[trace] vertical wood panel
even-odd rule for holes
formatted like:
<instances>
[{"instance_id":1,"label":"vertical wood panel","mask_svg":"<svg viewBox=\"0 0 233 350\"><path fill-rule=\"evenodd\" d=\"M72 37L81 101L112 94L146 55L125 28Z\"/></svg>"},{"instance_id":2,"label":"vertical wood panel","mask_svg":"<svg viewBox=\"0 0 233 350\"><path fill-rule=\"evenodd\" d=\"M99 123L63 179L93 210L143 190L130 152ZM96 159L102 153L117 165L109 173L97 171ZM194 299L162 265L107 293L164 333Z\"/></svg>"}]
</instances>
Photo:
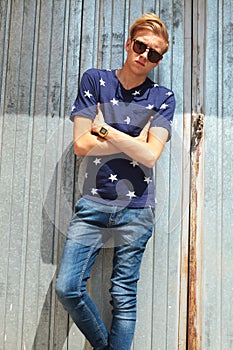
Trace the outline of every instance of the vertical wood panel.
<instances>
[{"instance_id":1,"label":"vertical wood panel","mask_svg":"<svg viewBox=\"0 0 233 350\"><path fill-rule=\"evenodd\" d=\"M184 6L184 61L183 102L183 139L182 137L183 149L182 155L183 163L183 168L182 175L183 173L182 186L182 209L181 232L180 252L181 256L180 269L180 303L179 326L179 336L178 349L186 349L188 333L187 332L187 325L188 311L187 309L188 283L189 265L188 267L189 251L189 221L190 213L189 209L190 199L190 159L191 137L191 130L192 92L192 64L191 60L192 54L192 29L190 21L192 17L192 1L187 1Z\"/></svg>"},{"instance_id":2,"label":"vertical wood panel","mask_svg":"<svg viewBox=\"0 0 233 350\"><path fill-rule=\"evenodd\" d=\"M133 346L134 350L178 349L179 340L185 343L184 334L179 337L179 326L185 334L185 302L180 308L180 297L185 295L184 291L180 294L180 272L185 266L184 253L187 247L187 225L181 226L186 207L182 191L187 190L188 174L184 173L186 166L186 147L183 143L183 125L189 121L183 118L183 102L186 98L186 108L190 109L182 86L190 63L184 61L184 14L191 5L186 1L186 11L182 1L127 0L123 1L87 0L19 1L2 0L1 5L0 43L4 49L0 57L1 81L1 145L1 197L7 201L0 205L2 224L1 243L4 251L1 267L1 287L0 300L5 309L0 318L0 348L4 350L37 349L71 349L87 350L89 346L56 299L54 290L57 270L61 256L67 227L72 211L73 203L80 195L79 182L82 177L81 158L74 159L72 152L72 125L68 120L70 108L77 94L78 84L83 71L91 67L116 68L123 64L125 57L124 44L132 21L144 12L156 11L168 26L172 45L160 66L151 76L157 83L173 88L177 97L177 107L174 125L174 137L168 145L156 168L158 201L156 231L149 243L142 265L138 299L138 321ZM89 284L89 288L109 329L111 320L108 291L111 268L112 249L105 249L100 255ZM186 281L184 276L182 284L183 289Z\"/></svg>"},{"instance_id":3,"label":"vertical wood panel","mask_svg":"<svg viewBox=\"0 0 233 350\"><path fill-rule=\"evenodd\" d=\"M221 221L222 191L221 186L222 178L221 161L218 156L222 141L222 134L220 128L222 117L221 105L222 101L218 93L218 88L222 89L221 68L222 62L218 58L218 47L220 43L218 37L221 31L222 23L219 27L219 33L216 25L221 23L221 11L219 12L223 1L211 3L207 1L207 13L210 15L207 17L206 46L206 84L205 117L205 151L208 156L205 160L205 221L203 239L203 308L202 312L203 316L202 325L203 329L202 333L203 341L202 346L207 349L221 348L221 264L221 252L222 248L221 237Z\"/></svg>"},{"instance_id":4,"label":"vertical wood panel","mask_svg":"<svg viewBox=\"0 0 233 350\"><path fill-rule=\"evenodd\" d=\"M183 3L179 1L170 5L167 1L160 3L160 15L168 26L170 37L170 48L160 65L158 71L158 76L160 84L171 87L175 92L177 100L176 113L173 125L173 136L158 164L161 168L157 169L157 196L158 202L157 211L159 218L156 226L155 257L155 273L154 292L155 296L154 303L154 316L155 322L153 344L152 348L167 349L178 348L179 338L179 326L180 311L184 312L180 307L180 287L181 255L184 251L180 249L182 242L182 233L181 229L184 212L187 209L183 200L184 205L182 209L182 188L185 175L186 177L185 169L187 160L185 156L183 157L187 151L184 146L183 141L183 107L184 93L183 89L184 73L182 69L184 61L184 54L185 46L183 40L181 39L184 32L184 10ZM187 228L183 228L183 236L188 234ZM173 67L169 71L168 67Z\"/></svg>"},{"instance_id":5,"label":"vertical wood panel","mask_svg":"<svg viewBox=\"0 0 233 350\"><path fill-rule=\"evenodd\" d=\"M233 91L232 84L229 84L233 77L232 69L233 57L233 4L232 0L227 2L222 2L223 9L222 16L222 34L223 40L222 61L223 59L222 82L223 104L222 109L224 113L224 116L222 128L223 141L222 146L222 173L223 177L222 196L223 205L222 216L222 221L221 221L223 230L222 239L222 323L221 327L222 333L222 340L221 345L223 349L233 348L233 341L232 322L233 308L232 269L233 263L232 252L233 246L232 241L233 223L231 218L231 214L233 211L233 184L232 180L233 162L233 156L231 151L233 148L232 134L233 126L233 119L231 102Z\"/></svg>"},{"instance_id":6,"label":"vertical wood panel","mask_svg":"<svg viewBox=\"0 0 233 350\"><path fill-rule=\"evenodd\" d=\"M219 1L214 4L209 1L207 3L208 14L207 19L206 56L206 139L205 146L206 152L205 181L205 223L203 247L203 282L203 348L209 349L220 348L224 350L233 348L232 325L232 253L232 242L231 238L232 222L230 215L232 211L232 184L231 177L233 161L232 154L232 139L231 135L233 123L231 108L232 85L229 83L232 79L232 59L233 55L232 42L232 25L233 21L232 12L233 1Z\"/></svg>"},{"instance_id":7,"label":"vertical wood panel","mask_svg":"<svg viewBox=\"0 0 233 350\"><path fill-rule=\"evenodd\" d=\"M206 11L205 3L201 1L193 1L193 52L192 91L192 108L193 112L192 125L192 138L191 161L191 183L190 206L190 223L189 266L189 278L188 329L188 349L201 349L202 347L202 260L203 219L203 211L204 183L203 179L204 171L204 146L203 137L197 138L197 128L195 127L198 116L203 114L205 101L204 88L205 62L205 34L203 35L205 31Z\"/></svg>"},{"instance_id":8,"label":"vertical wood panel","mask_svg":"<svg viewBox=\"0 0 233 350\"><path fill-rule=\"evenodd\" d=\"M0 108L0 144L1 150L0 173L1 186L0 187L0 196L7 201L8 205L2 202L0 206L1 228L0 243L3 254L1 254L0 276L1 278L0 284L1 288L0 298L0 302L2 306L2 311L0 315L0 348L4 349L4 345L7 338L5 330L7 313L9 306L7 308L7 287L8 265L9 240L10 234L9 226L10 218L10 211L12 180L13 153L11 140L14 139L15 127L15 118L13 117L11 121L12 125L10 129L5 126L4 128L4 119L3 115L5 96L5 82L7 70L8 52L10 25L10 11L11 3L6 1L0 3L0 44L2 48L0 58L1 65L0 66L0 89L1 93ZM10 135L6 139L7 130L9 130ZM5 147L9 146L7 151L8 157L6 155ZM11 164L6 161L9 159Z\"/></svg>"},{"instance_id":9,"label":"vertical wood panel","mask_svg":"<svg viewBox=\"0 0 233 350\"><path fill-rule=\"evenodd\" d=\"M2 157L2 167L1 180L6 180L2 187L6 191L6 195L2 194L1 198L4 198L8 204L7 208L9 217L5 218L4 222L8 228L3 229L7 235L8 248L5 252L7 259L7 264L5 265L7 276L5 311L5 324L3 332L3 347L9 348L19 348L21 344L21 336L22 314L21 310L22 304L22 292L23 270L22 266L24 254L25 239L20 234L24 228L25 183L25 167L27 162L24 156L27 149L27 133L28 123L24 124L25 118L17 118L17 114L19 106L18 102L20 91L18 83L22 66L21 54L22 52L22 42L23 38L22 34L24 22L22 2L16 2L13 4L9 4L8 11L11 19L10 24L8 53L10 53L6 62L7 68L5 78L6 88L4 96L5 98L5 105L2 104L1 110L5 116L3 124ZM13 35L14 28L18 34ZM19 15L16 26L14 23ZM12 113L10 115L4 114L6 112ZM5 158L9 164L4 163Z\"/></svg>"}]
</instances>

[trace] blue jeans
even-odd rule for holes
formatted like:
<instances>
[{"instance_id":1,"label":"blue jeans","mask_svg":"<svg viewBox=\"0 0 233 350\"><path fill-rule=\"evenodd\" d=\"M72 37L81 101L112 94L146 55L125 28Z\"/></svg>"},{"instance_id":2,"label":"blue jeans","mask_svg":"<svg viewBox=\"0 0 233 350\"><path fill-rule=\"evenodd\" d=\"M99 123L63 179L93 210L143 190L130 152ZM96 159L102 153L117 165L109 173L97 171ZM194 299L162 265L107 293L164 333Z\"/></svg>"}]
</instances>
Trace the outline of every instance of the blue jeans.
<instances>
[{"instance_id":1,"label":"blue jeans","mask_svg":"<svg viewBox=\"0 0 233 350\"><path fill-rule=\"evenodd\" d=\"M96 350L108 349L119 350L130 350L134 334L136 319L136 305L137 283L139 276L139 271L143 253L153 230L154 216L153 209L149 208L138 209L124 208L113 206L106 206L83 198L76 203L76 212L71 220L56 286L56 291L59 299L77 326ZM109 335L95 305L86 291L87 281L90 276L92 267L101 248L110 244L114 247L113 269L111 280L112 285L110 290L112 308L112 323Z\"/></svg>"}]
</instances>

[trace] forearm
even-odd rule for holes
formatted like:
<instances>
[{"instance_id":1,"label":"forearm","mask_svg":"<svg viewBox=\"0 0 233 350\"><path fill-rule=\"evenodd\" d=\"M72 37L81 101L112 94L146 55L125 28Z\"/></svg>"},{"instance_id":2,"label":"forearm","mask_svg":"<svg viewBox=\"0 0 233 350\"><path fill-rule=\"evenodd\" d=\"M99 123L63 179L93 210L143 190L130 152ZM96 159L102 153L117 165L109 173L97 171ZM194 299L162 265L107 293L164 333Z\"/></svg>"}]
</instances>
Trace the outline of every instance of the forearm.
<instances>
[{"instance_id":1,"label":"forearm","mask_svg":"<svg viewBox=\"0 0 233 350\"><path fill-rule=\"evenodd\" d=\"M136 138L117 130L117 129L110 127L106 138L112 145L118 149L118 152L123 152L129 157L138 162L148 167L153 167L156 161L160 154L161 153L156 154L156 151L154 151L149 143L140 141Z\"/></svg>"},{"instance_id":2,"label":"forearm","mask_svg":"<svg viewBox=\"0 0 233 350\"><path fill-rule=\"evenodd\" d=\"M74 152L76 155L83 156L101 156L115 154L121 152L114 144L109 141L105 139L103 139L98 136L89 133L87 134L82 136L74 140Z\"/></svg>"},{"instance_id":3,"label":"forearm","mask_svg":"<svg viewBox=\"0 0 233 350\"><path fill-rule=\"evenodd\" d=\"M114 146L111 142L97 136L97 134L93 134L92 129L92 121L86 117L76 116L74 120L74 153L79 156L98 156L109 155L119 153L119 149Z\"/></svg>"},{"instance_id":4,"label":"forearm","mask_svg":"<svg viewBox=\"0 0 233 350\"><path fill-rule=\"evenodd\" d=\"M124 153L132 159L148 167L152 168L160 155L166 142L168 134L167 129L151 127L149 131L150 119L140 133L139 137L133 137L127 134L107 125L108 132L105 138L96 135L104 124L104 119L98 120L101 115L100 111L92 124L92 121L86 118L77 116L74 122L74 154L81 156L99 156L110 155L120 153Z\"/></svg>"}]
</instances>

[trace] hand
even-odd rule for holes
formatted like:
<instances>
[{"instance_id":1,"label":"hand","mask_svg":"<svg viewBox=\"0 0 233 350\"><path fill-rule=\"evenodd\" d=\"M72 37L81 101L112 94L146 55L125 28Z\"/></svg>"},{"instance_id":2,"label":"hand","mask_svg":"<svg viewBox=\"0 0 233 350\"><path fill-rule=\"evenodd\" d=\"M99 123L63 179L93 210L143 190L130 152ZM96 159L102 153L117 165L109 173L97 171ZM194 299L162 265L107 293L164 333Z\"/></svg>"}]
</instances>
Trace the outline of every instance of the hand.
<instances>
[{"instance_id":1,"label":"hand","mask_svg":"<svg viewBox=\"0 0 233 350\"><path fill-rule=\"evenodd\" d=\"M148 120L148 121L144 127L141 131L139 135L135 138L138 140L142 142L147 142L148 136L149 131L151 123L154 117L153 116L149 116L151 117Z\"/></svg>"},{"instance_id":2,"label":"hand","mask_svg":"<svg viewBox=\"0 0 233 350\"><path fill-rule=\"evenodd\" d=\"M98 103L97 106L97 113L93 121L92 126L92 132L97 133L98 133L99 129L103 126L106 125L106 122L105 122L103 114L100 107L100 103Z\"/></svg>"}]
</instances>

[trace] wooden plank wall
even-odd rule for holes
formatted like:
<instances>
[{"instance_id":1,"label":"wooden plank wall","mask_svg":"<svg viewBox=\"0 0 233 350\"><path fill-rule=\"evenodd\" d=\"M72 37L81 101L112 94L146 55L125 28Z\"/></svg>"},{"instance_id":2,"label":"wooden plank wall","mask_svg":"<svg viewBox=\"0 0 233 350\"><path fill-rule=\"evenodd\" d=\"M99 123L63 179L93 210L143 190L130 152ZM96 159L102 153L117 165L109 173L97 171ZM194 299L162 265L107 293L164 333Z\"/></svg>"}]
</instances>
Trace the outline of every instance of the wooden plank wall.
<instances>
[{"instance_id":1,"label":"wooden plank wall","mask_svg":"<svg viewBox=\"0 0 233 350\"><path fill-rule=\"evenodd\" d=\"M0 136L1 154L0 171L1 179L0 196L1 200L0 209L1 225L0 244L1 248L0 281L0 350L54 349L88 349L88 344L57 301L54 290L57 270L74 201L79 197L82 178L82 159L74 159L72 152L72 126L68 118L71 105L76 96L79 79L84 70L91 67L108 68L120 67L125 59L124 45L131 22L144 12L156 11L167 24L171 39L171 47L160 66L152 75L156 82L172 88L176 92L177 105L173 139L168 145L156 168L157 197L158 201L156 231L148 246L143 262L138 300L138 321L133 350L186 349L186 321L189 173L188 159L190 140L191 83L190 79L191 65L191 1L145 0L82 0L36 0L0 0L0 41L1 45L0 60ZM109 298L108 291L112 251L105 249L100 256L93 273L89 288L108 327L110 322L110 309L106 307Z\"/></svg>"},{"instance_id":2,"label":"wooden plank wall","mask_svg":"<svg viewBox=\"0 0 233 350\"><path fill-rule=\"evenodd\" d=\"M206 22L206 32L205 65L206 69L205 86L205 184L204 210L203 249L202 267L203 271L202 304L202 327L203 349L220 349L224 350L233 349L232 317L233 313L233 279L232 275L233 257L232 253L233 249L232 233L233 227L232 215L233 211L233 183L232 179L233 161L232 151L233 147L233 140L232 136L233 124L232 101L233 92L232 85L233 74L232 70L233 56L233 1L206 1L206 8L207 17Z\"/></svg>"}]
</instances>

